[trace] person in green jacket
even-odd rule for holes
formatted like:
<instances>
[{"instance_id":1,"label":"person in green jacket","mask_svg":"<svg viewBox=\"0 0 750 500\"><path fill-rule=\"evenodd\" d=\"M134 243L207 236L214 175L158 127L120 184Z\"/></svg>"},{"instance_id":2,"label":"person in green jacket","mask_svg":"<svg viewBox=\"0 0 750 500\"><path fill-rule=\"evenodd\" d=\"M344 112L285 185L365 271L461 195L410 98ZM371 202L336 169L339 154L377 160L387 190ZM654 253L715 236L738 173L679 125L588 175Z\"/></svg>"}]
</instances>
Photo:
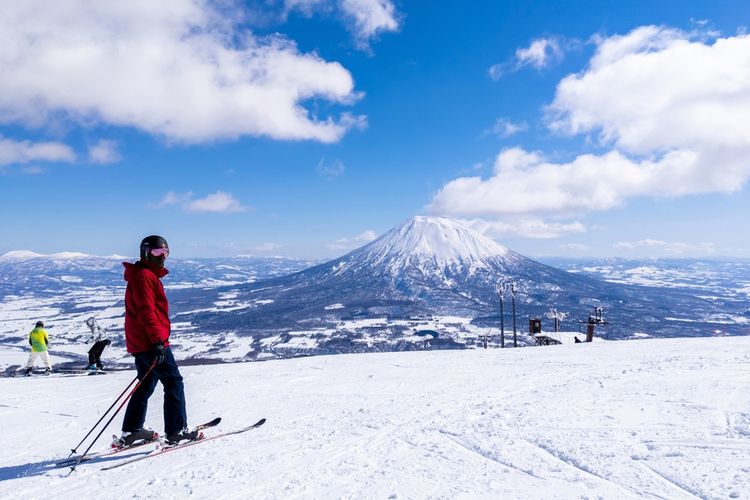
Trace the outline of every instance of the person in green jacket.
<instances>
[{"instance_id":1,"label":"person in green jacket","mask_svg":"<svg viewBox=\"0 0 750 500\"><path fill-rule=\"evenodd\" d=\"M51 371L51 363L48 351L48 343L49 345L48 334L44 328L44 324L42 321L38 321L29 335L29 343L31 346L31 352L26 367L26 375L30 376L37 358L41 357L45 367L45 374L49 374Z\"/></svg>"}]
</instances>

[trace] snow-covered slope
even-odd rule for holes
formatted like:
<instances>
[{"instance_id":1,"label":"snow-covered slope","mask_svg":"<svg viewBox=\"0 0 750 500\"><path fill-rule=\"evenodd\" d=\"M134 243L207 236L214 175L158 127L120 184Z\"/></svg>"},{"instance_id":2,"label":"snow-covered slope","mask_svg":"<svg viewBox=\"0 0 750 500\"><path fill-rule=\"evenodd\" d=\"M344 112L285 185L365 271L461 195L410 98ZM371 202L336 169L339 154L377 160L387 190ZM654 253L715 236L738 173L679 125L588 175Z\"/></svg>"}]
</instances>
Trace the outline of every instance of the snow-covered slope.
<instances>
[{"instance_id":1,"label":"snow-covered slope","mask_svg":"<svg viewBox=\"0 0 750 500\"><path fill-rule=\"evenodd\" d=\"M750 337L611 342L532 349L445 351L329 356L259 363L183 367L190 422L196 423L220 414L225 419L216 431L231 429L266 416L267 424L255 432L220 439L107 472L97 470L111 461L85 464L67 478L68 469L53 469L54 460L66 456L133 377L135 372L119 372L100 377L0 379L0 425L3 454L0 458L0 498L238 498L618 498L745 498L750 490L750 356ZM160 389L152 397L147 424L162 431ZM120 415L103 435L119 433ZM108 439L103 437L94 449L105 449Z\"/></svg>"}]
</instances>

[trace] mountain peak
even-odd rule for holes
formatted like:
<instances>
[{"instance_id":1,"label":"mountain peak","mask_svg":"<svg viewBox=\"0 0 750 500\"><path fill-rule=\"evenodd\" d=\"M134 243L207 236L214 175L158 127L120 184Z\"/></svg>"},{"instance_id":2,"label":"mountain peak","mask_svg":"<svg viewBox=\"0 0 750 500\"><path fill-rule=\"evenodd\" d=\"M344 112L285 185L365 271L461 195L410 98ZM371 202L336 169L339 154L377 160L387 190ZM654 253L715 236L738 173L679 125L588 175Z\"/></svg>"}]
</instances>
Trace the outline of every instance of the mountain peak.
<instances>
[{"instance_id":1,"label":"mountain peak","mask_svg":"<svg viewBox=\"0 0 750 500\"><path fill-rule=\"evenodd\" d=\"M5 261L19 261L35 259L45 259L61 261L91 258L94 256L78 252L59 252L51 254L40 254L35 252L24 250L7 251L5 254L0 255L0 260Z\"/></svg>"},{"instance_id":2,"label":"mountain peak","mask_svg":"<svg viewBox=\"0 0 750 500\"><path fill-rule=\"evenodd\" d=\"M389 268L402 268L415 262L429 262L439 267L458 265L477 264L489 259L501 259L507 256L510 252L507 248L499 244L455 220L442 217L414 216L370 243L353 252L361 254L374 263L387 263Z\"/></svg>"},{"instance_id":3,"label":"mountain peak","mask_svg":"<svg viewBox=\"0 0 750 500\"><path fill-rule=\"evenodd\" d=\"M23 250L16 250L14 251L9 251L0 256L0 260L25 260L43 257L45 256L31 251Z\"/></svg>"}]
</instances>

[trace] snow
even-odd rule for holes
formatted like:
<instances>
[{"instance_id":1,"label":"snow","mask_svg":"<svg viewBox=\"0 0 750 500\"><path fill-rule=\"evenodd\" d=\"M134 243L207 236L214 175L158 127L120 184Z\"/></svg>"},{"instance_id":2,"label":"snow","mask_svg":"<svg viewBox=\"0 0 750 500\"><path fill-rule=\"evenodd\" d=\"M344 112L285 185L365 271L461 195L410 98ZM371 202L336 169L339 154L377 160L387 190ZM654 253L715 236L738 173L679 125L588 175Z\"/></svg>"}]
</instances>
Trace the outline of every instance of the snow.
<instances>
[{"instance_id":1,"label":"snow","mask_svg":"<svg viewBox=\"0 0 750 500\"><path fill-rule=\"evenodd\" d=\"M48 258L54 260L71 260L76 259L91 258L92 256L87 254L76 252L60 252L47 255L24 250L16 250L7 252L0 256L0 261L19 260L25 260L41 258Z\"/></svg>"},{"instance_id":2,"label":"snow","mask_svg":"<svg viewBox=\"0 0 750 500\"><path fill-rule=\"evenodd\" d=\"M11 250L10 252L6 252L0 256L0 262L16 260L45 259L60 260L71 260L88 259L95 258L97 259L126 260L130 257L115 254L104 257L100 257L79 252L60 252L49 254L38 253L27 250Z\"/></svg>"},{"instance_id":3,"label":"snow","mask_svg":"<svg viewBox=\"0 0 750 500\"><path fill-rule=\"evenodd\" d=\"M45 256L31 251L21 250L16 250L7 252L0 256L0 261L19 260L24 260L40 258Z\"/></svg>"},{"instance_id":4,"label":"snow","mask_svg":"<svg viewBox=\"0 0 750 500\"><path fill-rule=\"evenodd\" d=\"M458 222L447 218L435 217L415 216L360 249L374 263L387 262L389 267L395 271L406 267L409 262L429 261L439 266L453 265L462 263L468 266L470 271L473 267L483 267L483 259L500 257L509 253L508 249Z\"/></svg>"},{"instance_id":5,"label":"snow","mask_svg":"<svg viewBox=\"0 0 750 500\"><path fill-rule=\"evenodd\" d=\"M516 349L489 349L324 356L266 362L182 367L191 422L195 424L220 415L225 419L215 432L241 427L265 416L268 422L258 430L217 440L110 471L97 470L111 461L84 463L68 478L68 469L53 469L54 460L65 457L134 376L133 370L96 377L63 377L0 378L0 424L4 454L0 458L0 498L100 498L106 483L108 498L432 498L748 498L750 485L750 336L608 342ZM151 401L147 424L161 431L161 393L157 390ZM120 415L103 435L119 433ZM93 449L105 449L109 438L102 438ZM15 350L2 355L24 358L26 354Z\"/></svg>"},{"instance_id":6,"label":"snow","mask_svg":"<svg viewBox=\"0 0 750 500\"><path fill-rule=\"evenodd\" d=\"M81 283L83 282L83 278L76 276L61 276L60 279L61 281L69 283Z\"/></svg>"},{"instance_id":7,"label":"snow","mask_svg":"<svg viewBox=\"0 0 750 500\"><path fill-rule=\"evenodd\" d=\"M580 341L586 341L586 333L575 331L561 331L557 332L551 331L553 332L543 332L532 336L536 338L547 338L562 344L576 344L576 338ZM592 341L599 342L604 340L595 335Z\"/></svg>"},{"instance_id":8,"label":"snow","mask_svg":"<svg viewBox=\"0 0 750 500\"><path fill-rule=\"evenodd\" d=\"M78 252L59 252L55 253L49 255L48 257L54 260L66 260L83 259L90 258L93 256Z\"/></svg>"}]
</instances>

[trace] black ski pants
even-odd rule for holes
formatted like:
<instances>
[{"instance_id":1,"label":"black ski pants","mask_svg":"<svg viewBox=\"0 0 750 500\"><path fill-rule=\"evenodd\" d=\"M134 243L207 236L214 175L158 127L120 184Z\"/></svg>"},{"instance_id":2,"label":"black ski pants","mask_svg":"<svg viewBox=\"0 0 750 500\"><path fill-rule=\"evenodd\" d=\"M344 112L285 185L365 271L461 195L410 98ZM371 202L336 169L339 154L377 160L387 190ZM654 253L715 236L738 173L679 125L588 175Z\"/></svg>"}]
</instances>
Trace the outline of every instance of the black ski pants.
<instances>
[{"instance_id":1,"label":"black ski pants","mask_svg":"<svg viewBox=\"0 0 750 500\"><path fill-rule=\"evenodd\" d=\"M95 342L91 348L88 352L89 361L89 365L95 365L100 369L104 368L101 362L101 356L105 347L111 342L108 340L102 340Z\"/></svg>"},{"instance_id":2,"label":"black ski pants","mask_svg":"<svg viewBox=\"0 0 750 500\"><path fill-rule=\"evenodd\" d=\"M122 431L134 431L143 428L148 407L148 400L155 389L157 382L161 381L164 391L164 402L163 409L165 434L170 435L178 433L187 427L186 409L183 380L171 350L166 347L164 363L156 365L152 371L145 377L154 359L152 352L134 353L136 367L141 384L133 394L127 406L122 427Z\"/></svg>"}]
</instances>

